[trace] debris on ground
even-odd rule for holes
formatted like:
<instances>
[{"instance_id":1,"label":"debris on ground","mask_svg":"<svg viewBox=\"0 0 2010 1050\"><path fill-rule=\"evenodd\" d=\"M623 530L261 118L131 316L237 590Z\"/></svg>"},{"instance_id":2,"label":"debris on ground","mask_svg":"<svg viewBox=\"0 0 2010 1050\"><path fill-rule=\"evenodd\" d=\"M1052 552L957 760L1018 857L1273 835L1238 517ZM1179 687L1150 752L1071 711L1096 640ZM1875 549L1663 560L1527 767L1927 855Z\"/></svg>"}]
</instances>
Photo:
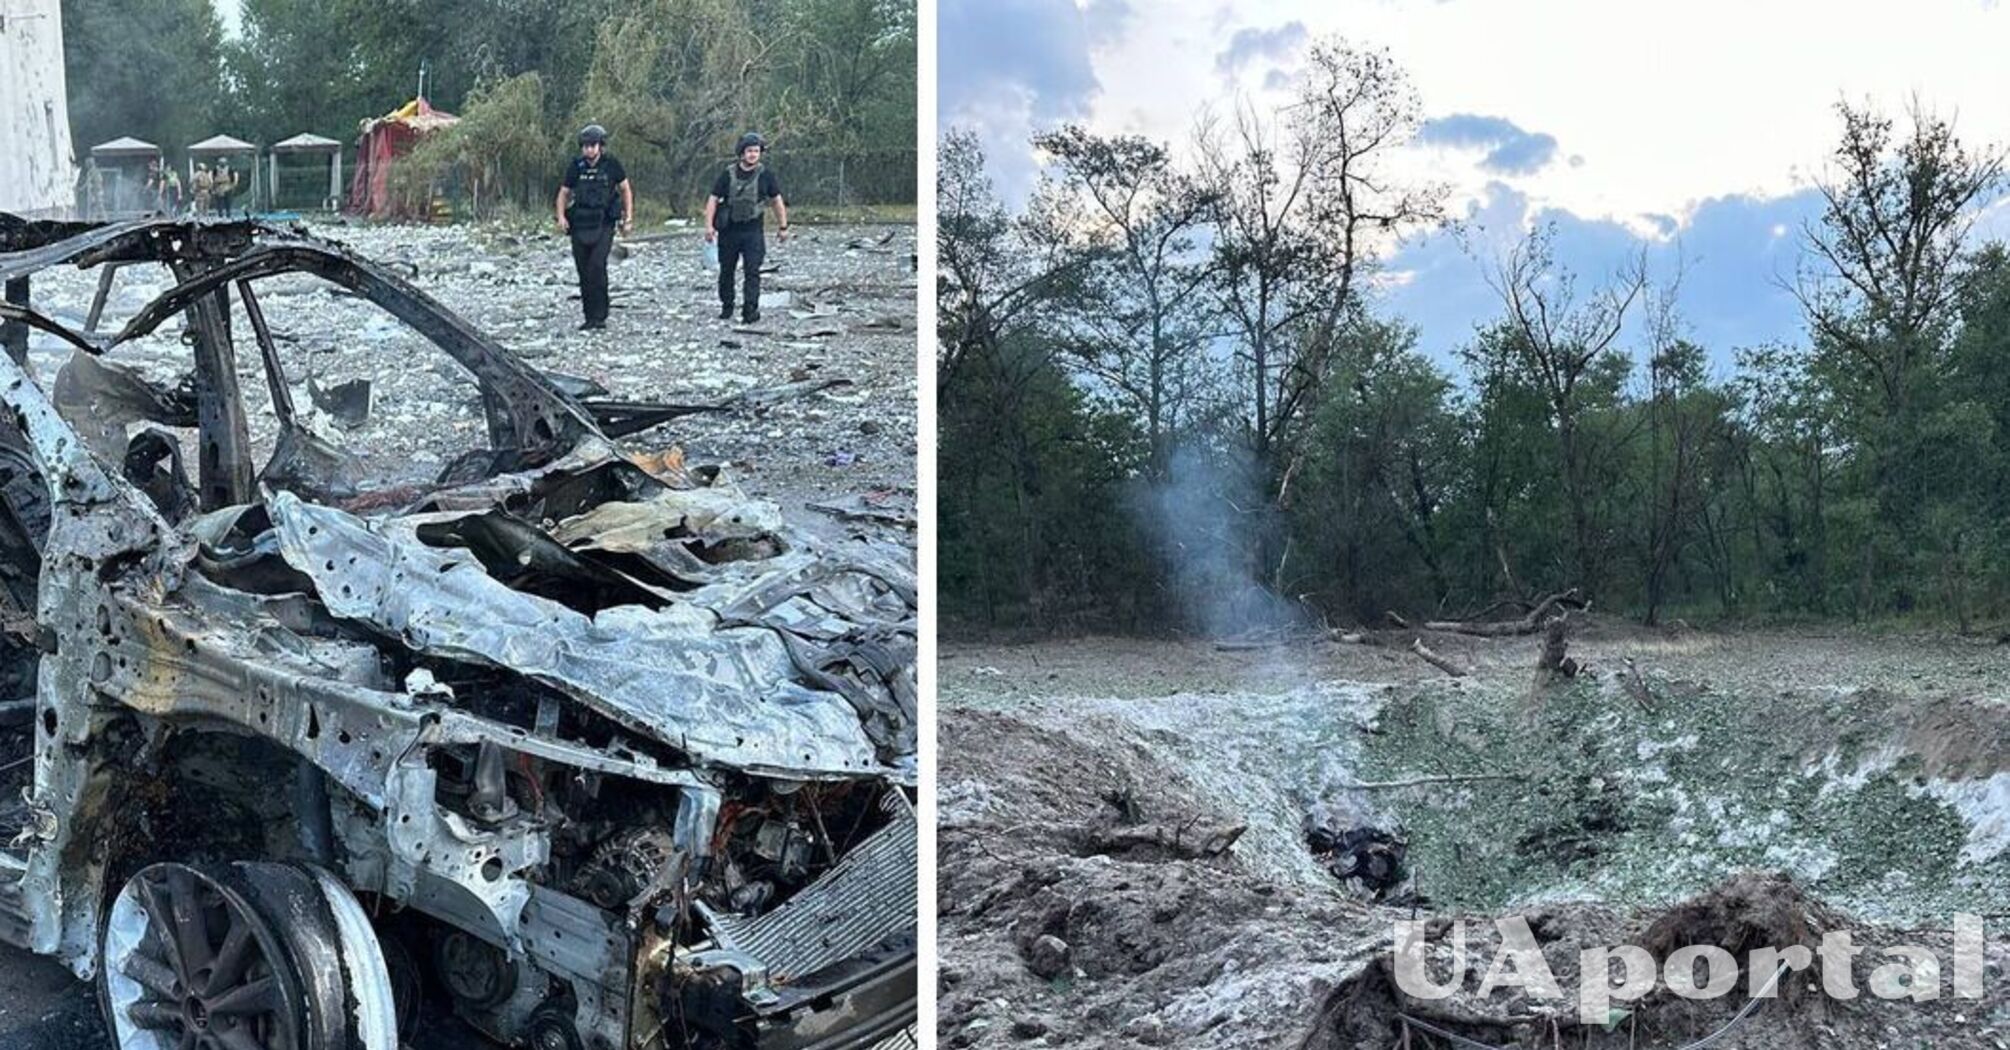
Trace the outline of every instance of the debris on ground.
<instances>
[{"instance_id":1,"label":"debris on ground","mask_svg":"<svg viewBox=\"0 0 2010 1050\"><path fill-rule=\"evenodd\" d=\"M1448 679L1406 650L1423 627L1358 632L1367 645L1264 638L1260 649L1225 649L1208 642L1083 638L1026 645L945 643L940 683L939 1036L945 1047L1010 1047L1029 1018L1047 1044L1118 1050L1140 1047L1378 1049L1399 1046L1677 1048L1713 1035L1717 1050L2010 1046L2010 946L1999 933L2010 884L2010 712L1991 684L2010 676L2010 653L1982 638L1636 628L1570 609L1571 657L1632 673L1557 679L1532 707L1529 669L1546 642L1543 632L1430 636L1472 672ZM1606 1025L1583 1024L1576 1006L1510 990L1478 996L1479 977L1503 954L1497 919L1524 921L1563 988L1576 988L1584 949L1639 943L1660 962L1684 948L1793 947L1844 929L1866 950L1854 974L1861 989L1886 946L1917 944L1936 953L1945 986L1956 914L1991 918L1984 999L1835 1001L1819 991L1819 970L1779 976L1776 997L1687 1000L1661 983L1635 1003L1614 1003ZM1409 996L1390 970L1397 921L1422 922L1433 958L1445 961L1455 920L1465 920L1471 978L1448 999ZM1084 829L1243 827L1226 852L1085 849ZM1033 961L1027 951L1046 935L1066 946L1067 972ZM1359 875L1407 875L1381 897Z\"/></svg>"},{"instance_id":2,"label":"debris on ground","mask_svg":"<svg viewBox=\"0 0 2010 1050\"><path fill-rule=\"evenodd\" d=\"M0 670L14 698L32 681L37 712L0 757L0 822L16 832L0 855L0 942L52 956L98 987L113 1042L277 1046L294 1030L315 1045L387 1047L413 1035L430 1004L505 1045L613 1048L650 1029L681 1045L878 1041L915 1023L917 596L910 537L888 528L828 536L667 438L657 426L693 413L760 420L840 382L732 387L690 404L577 399L389 266L304 230L239 219L34 224L0 214L0 277L31 289L0 316L40 332L27 360L0 355L0 623ZM143 298L107 331L66 321L73 271L113 261ZM460 272L501 283L513 268L478 258ZM634 332L609 344L635 353L663 349ZM611 439L646 431L654 444L631 455ZM278 982L298 993L240 1013ZM200 989L170 978L204 969Z\"/></svg>"},{"instance_id":3,"label":"debris on ground","mask_svg":"<svg viewBox=\"0 0 2010 1050\"><path fill-rule=\"evenodd\" d=\"M1409 841L1400 828L1389 830L1362 822L1352 811L1328 804L1311 806L1305 818L1305 841L1315 860L1322 864L1335 879L1343 883L1354 882L1372 900L1379 903L1389 899L1410 882L1411 875L1406 862ZM1403 902L1422 902L1412 891Z\"/></svg>"},{"instance_id":4,"label":"debris on ground","mask_svg":"<svg viewBox=\"0 0 2010 1050\"><path fill-rule=\"evenodd\" d=\"M323 387L311 374L306 381L313 405L328 416L338 426L346 430L354 430L364 425L369 416L371 383L368 379L355 379Z\"/></svg>"},{"instance_id":5,"label":"debris on ground","mask_svg":"<svg viewBox=\"0 0 2010 1050\"><path fill-rule=\"evenodd\" d=\"M697 232L673 233L609 267L614 304L607 331L578 332L577 281L567 241L556 234L502 226L309 226L367 257L398 259L420 289L532 364L604 387L607 393L572 395L621 402L702 406L702 420L678 419L620 442L629 452L682 443L701 460L729 464L747 491L795 507L869 488L913 487L917 389L912 328L919 283L898 259L845 250L844 241L862 237L912 246L915 232L908 226L831 226L791 241L786 268L767 281L769 290L809 297L819 316L801 322L778 310L760 326L784 341L814 329L841 327L844 336L817 339L815 352L771 347L768 340L729 338L733 326L717 320L716 275L697 264ZM457 393L456 367L429 356L422 338L351 292L302 275L283 275L258 281L260 299L288 374L325 383L367 377L373 386L369 418L352 433L365 476L413 483L431 480L483 425L480 403ZM96 273L64 268L36 275L34 299L49 315L80 327L96 292ZM169 385L185 371L186 350L165 330L160 336L126 344L110 355L156 385ZM102 330L115 330L171 282L157 266L122 270L107 302ZM254 417L251 443L265 449L275 437L264 383L247 381L243 392ZM53 336L35 333L32 355L39 373L51 375L68 352ZM811 361L840 383L820 389L791 388L791 374ZM301 388L296 395L304 422L316 426L324 414ZM827 466L826 453L837 446L852 451L854 464ZM246 370L257 366L254 353L241 355ZM692 251L670 249L688 236Z\"/></svg>"},{"instance_id":6,"label":"debris on ground","mask_svg":"<svg viewBox=\"0 0 2010 1050\"><path fill-rule=\"evenodd\" d=\"M881 489L860 493L855 493L839 500L817 502L809 505L811 509L849 521L875 521L911 530L917 526L917 513L914 493L908 490L892 489Z\"/></svg>"}]
</instances>

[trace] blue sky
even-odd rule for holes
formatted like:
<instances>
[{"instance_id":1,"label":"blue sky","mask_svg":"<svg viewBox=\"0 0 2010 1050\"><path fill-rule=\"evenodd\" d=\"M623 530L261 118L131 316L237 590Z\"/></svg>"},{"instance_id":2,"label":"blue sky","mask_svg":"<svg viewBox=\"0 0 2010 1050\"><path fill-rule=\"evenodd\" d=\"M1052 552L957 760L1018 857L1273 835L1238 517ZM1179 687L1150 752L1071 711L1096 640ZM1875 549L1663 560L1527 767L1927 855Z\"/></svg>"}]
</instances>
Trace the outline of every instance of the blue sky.
<instances>
[{"instance_id":1,"label":"blue sky","mask_svg":"<svg viewBox=\"0 0 2010 1050\"><path fill-rule=\"evenodd\" d=\"M1920 0L1902 17L1812 0L1695 0L1648 5L1569 0L1277 0L1262 3L1210 0L940 0L939 123L979 131L1007 199L1022 198L1039 170L1025 139L1036 129L1076 120L1102 132L1142 134L1183 147L1200 112L1223 112L1241 99L1265 113L1283 102L1307 42L1343 31L1352 45L1388 47L1422 96L1426 121L1401 170L1451 186L1450 210L1465 230L1416 240L1390 255L1381 284L1385 306L1419 326L1425 350L1444 358L1498 309L1484 276L1501 248L1535 222L1555 225L1559 258L1592 281L1625 263L1644 246L1657 280L1679 273L1687 331L1726 367L1736 347L1805 338L1795 301L1782 284L1794 275L1804 225L1820 213L1814 186L1837 132L1834 105L1845 98L1897 111L1913 98L1948 116L1972 144L2010 142L2010 82L2001 53L2010 36L2010 6L1995 0ZM2010 200L1982 215L1981 233L2010 238Z\"/></svg>"}]
</instances>

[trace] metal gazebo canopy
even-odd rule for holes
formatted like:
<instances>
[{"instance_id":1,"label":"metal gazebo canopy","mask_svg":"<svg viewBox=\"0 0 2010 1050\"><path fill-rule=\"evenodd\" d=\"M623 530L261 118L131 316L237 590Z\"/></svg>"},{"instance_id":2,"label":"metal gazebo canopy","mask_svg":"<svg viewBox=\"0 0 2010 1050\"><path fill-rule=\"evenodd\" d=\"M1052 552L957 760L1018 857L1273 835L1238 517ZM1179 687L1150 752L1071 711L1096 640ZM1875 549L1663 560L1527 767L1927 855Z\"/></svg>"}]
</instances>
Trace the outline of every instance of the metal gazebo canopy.
<instances>
[{"instance_id":1,"label":"metal gazebo canopy","mask_svg":"<svg viewBox=\"0 0 2010 1050\"><path fill-rule=\"evenodd\" d=\"M226 135L220 134L188 146L187 153L192 157L204 158L237 155L256 155L257 149L251 143Z\"/></svg>"},{"instance_id":2,"label":"metal gazebo canopy","mask_svg":"<svg viewBox=\"0 0 2010 1050\"><path fill-rule=\"evenodd\" d=\"M190 145L187 149L188 176L193 186L195 164L199 161L214 159L223 160L238 156L247 157L249 162L247 166L248 184L255 198L257 194L257 147L250 143L227 135L220 134Z\"/></svg>"},{"instance_id":3,"label":"metal gazebo canopy","mask_svg":"<svg viewBox=\"0 0 2010 1050\"><path fill-rule=\"evenodd\" d=\"M162 155L160 148L150 143L129 136L117 138L94 146L88 151L91 157L106 161L119 161L157 158Z\"/></svg>"},{"instance_id":4,"label":"metal gazebo canopy","mask_svg":"<svg viewBox=\"0 0 2010 1050\"><path fill-rule=\"evenodd\" d=\"M328 158L330 175L327 194L323 204L331 210L339 206L342 196L342 158L343 144L339 141L308 133L301 133L271 146L268 172L272 202L276 204L280 198L279 169L281 156L307 156L322 155Z\"/></svg>"},{"instance_id":5,"label":"metal gazebo canopy","mask_svg":"<svg viewBox=\"0 0 2010 1050\"><path fill-rule=\"evenodd\" d=\"M160 204L158 200L148 201L146 163L162 160L162 152L157 145L128 136L98 144L89 150L90 165L98 173L99 187L95 192L88 189L82 206L96 218L103 218L112 213L122 214L145 211Z\"/></svg>"}]
</instances>

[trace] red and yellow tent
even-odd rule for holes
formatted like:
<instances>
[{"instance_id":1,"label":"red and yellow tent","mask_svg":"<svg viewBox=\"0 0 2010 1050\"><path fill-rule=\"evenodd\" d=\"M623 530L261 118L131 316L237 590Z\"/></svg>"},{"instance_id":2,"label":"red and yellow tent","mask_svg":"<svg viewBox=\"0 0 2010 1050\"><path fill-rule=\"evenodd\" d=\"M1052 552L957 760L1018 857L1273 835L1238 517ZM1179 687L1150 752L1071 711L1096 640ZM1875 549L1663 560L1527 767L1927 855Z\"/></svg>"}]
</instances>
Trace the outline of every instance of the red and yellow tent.
<instances>
[{"instance_id":1,"label":"red and yellow tent","mask_svg":"<svg viewBox=\"0 0 2010 1050\"><path fill-rule=\"evenodd\" d=\"M374 219L398 217L400 206L390 193L389 178L396 164L422 138L458 122L458 117L434 107L421 96L384 116L363 121L360 125L356 168L350 189L348 211Z\"/></svg>"}]
</instances>

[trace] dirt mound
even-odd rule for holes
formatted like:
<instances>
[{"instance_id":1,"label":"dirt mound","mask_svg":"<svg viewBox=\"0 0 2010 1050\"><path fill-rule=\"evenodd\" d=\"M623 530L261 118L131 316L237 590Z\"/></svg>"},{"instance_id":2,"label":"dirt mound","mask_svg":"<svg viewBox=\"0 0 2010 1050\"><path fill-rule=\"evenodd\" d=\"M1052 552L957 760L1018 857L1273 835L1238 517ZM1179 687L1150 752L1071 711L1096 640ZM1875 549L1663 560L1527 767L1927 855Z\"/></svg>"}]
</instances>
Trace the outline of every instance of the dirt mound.
<instances>
[{"instance_id":1,"label":"dirt mound","mask_svg":"<svg viewBox=\"0 0 2010 1050\"><path fill-rule=\"evenodd\" d=\"M1448 986L1462 939L1464 978L1441 999L1413 994L1399 982L1394 952L1384 952L1333 992L1322 1007L1302 1050L1380 1050L1391 1045L1439 1046L1454 1038L1473 1050L1488 1047L1682 1048L1701 1046L1766 1050L1909 1047L1997 1047L2010 1031L2010 991L2000 986L2007 953L1999 943L1985 952L1984 969L1994 982L1980 1001L1955 996L1950 977L1955 948L1949 931L1853 927L1781 874L1742 873L1710 891L1661 911L1624 912L1594 904L1557 905L1501 917L1525 925L1563 996L1556 999L1517 987L1498 987L1482 995L1487 977L1506 970L1507 926L1484 918L1432 919L1424 928L1422 951L1429 980ZM1613 1000L1603 1023L1586 1023L1580 1013L1579 990L1596 986L1602 974L1584 971L1585 952L1632 944L1647 950L1660 976L1650 990ZM1900 957L1884 950L1902 944L1924 949L1938 960L1940 994L1929 1002L1891 1001L1870 995L1872 971ZM1739 963L1736 978L1720 996L1697 998L1675 992L1668 981L1670 956L1694 945L1724 949ZM1858 990L1848 999L1823 994L1821 937L1845 930L1862 953L1832 978ZM1748 964L1755 949L1809 948L1812 959L1804 969L1754 974Z\"/></svg>"},{"instance_id":2,"label":"dirt mound","mask_svg":"<svg viewBox=\"0 0 2010 1050\"><path fill-rule=\"evenodd\" d=\"M1473 1049L1579 1045L1583 1048L1742 1048L1746 1050L1865 1050L1895 1046L2002 1046L2010 1031L2010 997L2000 982L2007 953L1999 942L1984 955L1984 970L1995 982L1980 1002L1955 996L1949 982L1955 943L1948 931L1849 926L1784 876L1742 873L1721 886L1658 913L1623 913L1602 905L1558 905L1505 917L1525 923L1565 998L1556 1001L1520 988L1499 988L1479 995L1484 980L1503 965L1503 927L1485 919L1434 919L1424 928L1423 953L1428 980L1448 984L1463 934L1463 980L1443 999L1414 996L1398 981L1394 953L1383 953L1328 997L1303 1050L1380 1050L1389 1046L1445 1046L1448 1039ZM1603 1024L1585 1024L1578 1008L1578 991L1601 976L1584 972L1584 951L1628 943L1646 948L1661 978L1640 997L1613 1003ZM1744 965L1754 948L1805 945L1813 954L1824 934L1847 929L1863 952L1845 969L1856 998L1825 997L1819 952L1805 971L1755 975ZM1870 973L1898 957L1884 950L1900 943L1922 947L1940 959L1940 996L1929 1002L1889 1002L1866 993ZM1740 961L1738 980L1718 998L1686 998L1669 989L1665 967L1675 950L1694 945L1722 947Z\"/></svg>"},{"instance_id":3,"label":"dirt mound","mask_svg":"<svg viewBox=\"0 0 2010 1050\"><path fill-rule=\"evenodd\" d=\"M1180 849L1083 850L1082 842L1126 828L1217 828L1234 824L1198 802L1179 770L1154 761L1142 739L1103 748L997 712L958 712L941 727L940 1033L947 1047L1011 1046L1043 1037L1049 1045L1227 1047L1294 1044L1309 1034L1314 1005L1366 965L1381 919L1336 892L1312 893L1252 876L1232 855L1212 855L1204 847L1212 831L1183 839Z\"/></svg>"},{"instance_id":4,"label":"dirt mound","mask_svg":"<svg viewBox=\"0 0 2010 1050\"><path fill-rule=\"evenodd\" d=\"M1672 907L1649 924L1638 942L1657 960L1666 961L1674 952L1685 947L1704 946L1720 948L1742 962L1758 949L1800 946L1816 953L1824 933L1844 927L1840 917L1808 897L1793 880L1782 874L1743 873L1718 888ZM1808 982L1788 981L1781 990L1784 999L1796 1001ZM1807 972L1815 984L1821 979L1822 959L1817 953ZM1750 974L1741 969L1741 979L1749 984Z\"/></svg>"},{"instance_id":5,"label":"dirt mound","mask_svg":"<svg viewBox=\"0 0 2010 1050\"><path fill-rule=\"evenodd\" d=\"M1896 712L1895 725L1901 727L1901 751L1918 756L1923 774L1928 777L1981 779L2010 773L2010 719L2005 719L2002 705L1971 697L1935 697L1910 703Z\"/></svg>"},{"instance_id":6,"label":"dirt mound","mask_svg":"<svg viewBox=\"0 0 2010 1050\"><path fill-rule=\"evenodd\" d=\"M2010 843L2010 753L2003 702L1984 688L2010 671L2004 650L1943 640L1621 631L1608 625L1583 639L1593 673L1529 696L1534 640L1458 642L1473 676L1449 680L1414 658L1350 644L1225 654L1211 647L1103 640L966 652L946 665L941 742L943 1046L1450 1047L1444 1032L1488 1046L1674 1050L1737 1023L1711 1046L1722 1048L2010 1047L2006 946L1993 928L1982 1002L1952 993L1953 916L2002 913ZM1406 844L1421 908L1377 906L1317 861L1308 828L1382 828ZM1392 964L1395 923L1414 915L1428 924L1433 973L1445 972L1454 917L1467 914L1468 968L1452 996L1430 1000L1404 993ZM1851 1000L1825 995L1823 963L1785 973L1752 1008L1752 948L1819 945L1823 934L1846 931L1858 947ZM1583 952L1633 944L1649 951L1657 980L1589 1025L1579 1012ZM1524 923L1563 992L1554 998L1508 987L1477 994L1503 946L1494 918L1513 916ZM1898 944L1922 947L1940 962L1938 1000L1893 1002L1870 995L1871 977ZM1732 953L1734 986L1719 998L1685 999L1667 986L1665 962L1681 949L1706 946ZM1209 856L1212 829L1249 827L1224 855Z\"/></svg>"}]
</instances>

